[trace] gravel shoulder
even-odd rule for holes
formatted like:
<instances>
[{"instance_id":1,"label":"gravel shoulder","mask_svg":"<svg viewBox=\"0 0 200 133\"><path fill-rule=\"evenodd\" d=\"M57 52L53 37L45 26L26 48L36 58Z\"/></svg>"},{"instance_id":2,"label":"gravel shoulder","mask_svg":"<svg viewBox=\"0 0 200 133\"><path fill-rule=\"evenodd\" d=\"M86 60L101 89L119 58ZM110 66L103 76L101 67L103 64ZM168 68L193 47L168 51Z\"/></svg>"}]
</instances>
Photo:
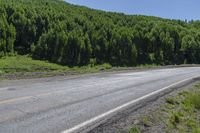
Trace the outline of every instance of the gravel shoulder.
<instances>
[{"instance_id":1,"label":"gravel shoulder","mask_svg":"<svg viewBox=\"0 0 200 133\"><path fill-rule=\"evenodd\" d=\"M175 96L180 92L189 90L194 89L193 85L197 83L199 81L195 81L195 82L183 87L179 88L174 91L167 94L159 98L155 101L147 103L146 105L136 110L132 109L130 109L118 114L111 119L90 131L89 133L125 133L130 132L130 129L134 127L135 127L139 128L142 133L158 133L165 132L166 127L165 122L160 120L159 117L161 117L159 112L161 108L165 103L166 105L166 98ZM147 117L148 115L148 119Z\"/></svg>"}]
</instances>

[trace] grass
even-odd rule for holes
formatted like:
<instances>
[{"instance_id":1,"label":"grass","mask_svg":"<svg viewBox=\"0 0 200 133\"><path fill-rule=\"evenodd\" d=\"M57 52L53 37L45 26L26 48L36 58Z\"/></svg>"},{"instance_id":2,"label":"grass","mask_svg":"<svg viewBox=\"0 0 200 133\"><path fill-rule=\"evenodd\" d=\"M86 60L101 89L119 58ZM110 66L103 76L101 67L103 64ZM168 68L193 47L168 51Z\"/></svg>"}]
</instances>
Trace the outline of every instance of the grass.
<instances>
[{"instance_id":1,"label":"grass","mask_svg":"<svg viewBox=\"0 0 200 133\"><path fill-rule=\"evenodd\" d=\"M177 104L170 110L165 111L168 113L167 121L166 126L167 124L167 131L170 132L174 131L175 132L185 133L187 132L196 133L200 133L200 94L200 87L199 87L193 92L189 91L181 94L180 93L178 99L175 99L181 104Z\"/></svg>"},{"instance_id":2,"label":"grass","mask_svg":"<svg viewBox=\"0 0 200 133\"><path fill-rule=\"evenodd\" d=\"M46 62L44 61L34 60L31 58L27 56L12 56L10 57L6 57L0 58L0 74L4 74L20 72L39 72L58 71L68 71L69 69L70 68L59 65L51 63Z\"/></svg>"},{"instance_id":3,"label":"grass","mask_svg":"<svg viewBox=\"0 0 200 133\"><path fill-rule=\"evenodd\" d=\"M152 124L150 116L143 116L141 120L142 120L142 122L145 127L149 127L153 125L153 122Z\"/></svg>"},{"instance_id":4,"label":"grass","mask_svg":"<svg viewBox=\"0 0 200 133\"><path fill-rule=\"evenodd\" d=\"M105 70L108 70L112 68L111 65L107 64L97 65L91 65L80 67L75 67L71 68L67 66L64 66L52 63L45 61L38 60L34 60L30 57L28 56L22 56L18 55L16 56L8 56L0 58L0 75L12 74L21 73L37 72L56 73L68 72L81 73L88 73L97 72Z\"/></svg>"},{"instance_id":5,"label":"grass","mask_svg":"<svg viewBox=\"0 0 200 133\"><path fill-rule=\"evenodd\" d=\"M30 57L27 55L28 56L23 56L18 55L14 56L7 56L0 58L0 73L1 79L4 79L5 77L5 75L14 74L16 78L17 77L19 76L19 78L27 78L25 77L20 77L20 75L25 75L28 73L40 72L39 76L35 76L38 77L40 77L53 76L57 74L68 73L74 73L78 74L89 73L96 73L102 71L108 71L125 70L129 70L141 68L153 68L158 67L158 65L152 64L148 65L148 64L143 65L139 65L135 67L113 67L109 64L105 63L106 64L98 65L90 64L86 66L78 67L79 66L73 67L64 66L44 61L38 60L34 60Z\"/></svg>"},{"instance_id":6,"label":"grass","mask_svg":"<svg viewBox=\"0 0 200 133\"><path fill-rule=\"evenodd\" d=\"M140 129L138 127L134 127L132 128L127 132L130 133L141 133Z\"/></svg>"},{"instance_id":7,"label":"grass","mask_svg":"<svg viewBox=\"0 0 200 133\"><path fill-rule=\"evenodd\" d=\"M166 131L169 132L188 133L186 132L195 133L200 133L200 83L199 83L194 86L194 89L190 89L187 91L183 91L173 98L171 97L166 99L166 107L172 105L170 109L167 109L163 112L161 113L167 113L167 115L164 119L166 120Z\"/></svg>"},{"instance_id":8,"label":"grass","mask_svg":"<svg viewBox=\"0 0 200 133\"><path fill-rule=\"evenodd\" d=\"M170 133L200 133L200 83L196 83L193 88L186 90L188 91L182 91L177 94L178 95L167 97L165 100L165 104L160 106L161 107L155 110L157 111L149 113L148 116L140 116L140 120L142 124L138 125L134 125L133 129L130 130L130 133L131 133L131 130L135 131L136 126L138 130L142 128L141 133L144 129L144 131L148 128L160 126L160 123L163 123L165 128L164 127L163 132ZM150 124L153 123L155 124Z\"/></svg>"}]
</instances>

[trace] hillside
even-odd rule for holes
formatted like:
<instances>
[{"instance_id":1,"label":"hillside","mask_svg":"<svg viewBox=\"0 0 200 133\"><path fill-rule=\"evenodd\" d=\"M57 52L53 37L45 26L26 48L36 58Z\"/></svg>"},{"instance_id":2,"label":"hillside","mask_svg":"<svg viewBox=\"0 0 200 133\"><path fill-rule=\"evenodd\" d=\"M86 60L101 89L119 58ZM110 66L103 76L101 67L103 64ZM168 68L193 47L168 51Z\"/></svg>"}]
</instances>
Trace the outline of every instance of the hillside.
<instances>
[{"instance_id":1,"label":"hillside","mask_svg":"<svg viewBox=\"0 0 200 133\"><path fill-rule=\"evenodd\" d=\"M62 65L72 66L82 66L90 64L99 64L108 63L114 66L134 66L140 64L157 64L162 65L192 63L200 63L200 21L194 21L188 22L177 20L171 20L154 17L130 15L126 15L118 13L113 13L90 9L85 7L75 6L59 0L0 0L0 57L17 54L24 55L31 55L33 59L45 60Z\"/></svg>"}]
</instances>

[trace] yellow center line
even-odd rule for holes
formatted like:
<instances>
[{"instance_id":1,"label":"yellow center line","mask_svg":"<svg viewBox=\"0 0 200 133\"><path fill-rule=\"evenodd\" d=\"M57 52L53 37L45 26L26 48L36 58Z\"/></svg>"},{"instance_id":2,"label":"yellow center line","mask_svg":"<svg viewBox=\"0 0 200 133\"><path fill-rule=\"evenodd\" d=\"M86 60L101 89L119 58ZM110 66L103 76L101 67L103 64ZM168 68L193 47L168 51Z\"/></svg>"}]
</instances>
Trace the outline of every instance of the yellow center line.
<instances>
[{"instance_id":1,"label":"yellow center line","mask_svg":"<svg viewBox=\"0 0 200 133\"><path fill-rule=\"evenodd\" d=\"M5 104L13 103L16 102L24 100L27 100L33 98L33 96L28 96L24 97L17 98L6 100L0 101L0 105Z\"/></svg>"},{"instance_id":2,"label":"yellow center line","mask_svg":"<svg viewBox=\"0 0 200 133\"><path fill-rule=\"evenodd\" d=\"M26 100L33 99L31 98L38 97L42 97L51 95L61 93L67 91L65 90L61 90L59 91L51 92L39 94L39 95L32 96L28 96L16 98L11 99L7 100L0 101L0 105L5 104L9 104L21 101Z\"/></svg>"}]
</instances>

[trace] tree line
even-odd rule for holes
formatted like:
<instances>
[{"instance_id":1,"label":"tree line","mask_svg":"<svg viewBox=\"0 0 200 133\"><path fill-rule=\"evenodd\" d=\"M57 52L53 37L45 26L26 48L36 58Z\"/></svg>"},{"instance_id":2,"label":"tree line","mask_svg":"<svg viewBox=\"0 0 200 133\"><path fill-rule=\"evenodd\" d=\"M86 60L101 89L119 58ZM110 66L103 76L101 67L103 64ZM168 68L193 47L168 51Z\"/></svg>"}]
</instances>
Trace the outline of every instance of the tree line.
<instances>
[{"instance_id":1,"label":"tree line","mask_svg":"<svg viewBox=\"0 0 200 133\"><path fill-rule=\"evenodd\" d=\"M120 13L114 13L95 10L84 7L72 5L60 0L0 0L0 57L15 53L23 55L27 54L31 55L34 59L46 60L63 65L74 66L80 66L87 65L91 63L99 64L108 63L114 66L133 66L139 64L150 64L154 63L164 65L190 63L200 63L200 21L187 21L163 19L162 18L137 15L127 15Z\"/></svg>"}]
</instances>

